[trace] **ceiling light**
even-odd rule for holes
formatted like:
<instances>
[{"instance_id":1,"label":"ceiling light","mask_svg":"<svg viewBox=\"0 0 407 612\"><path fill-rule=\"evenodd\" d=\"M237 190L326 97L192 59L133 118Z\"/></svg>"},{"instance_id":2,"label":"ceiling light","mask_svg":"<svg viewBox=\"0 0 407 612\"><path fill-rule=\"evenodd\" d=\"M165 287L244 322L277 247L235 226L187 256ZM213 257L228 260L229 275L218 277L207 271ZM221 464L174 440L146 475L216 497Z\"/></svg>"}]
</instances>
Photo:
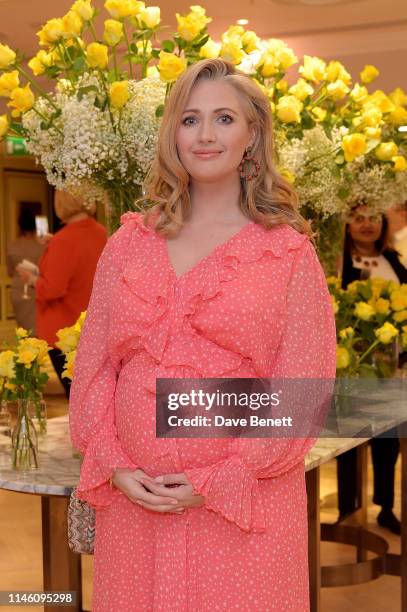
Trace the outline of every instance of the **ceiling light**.
<instances>
[{"instance_id":1,"label":"ceiling light","mask_svg":"<svg viewBox=\"0 0 407 612\"><path fill-rule=\"evenodd\" d=\"M239 25L244 26L248 24L249 22L249 20L247 19L239 19L235 22Z\"/></svg>"}]
</instances>

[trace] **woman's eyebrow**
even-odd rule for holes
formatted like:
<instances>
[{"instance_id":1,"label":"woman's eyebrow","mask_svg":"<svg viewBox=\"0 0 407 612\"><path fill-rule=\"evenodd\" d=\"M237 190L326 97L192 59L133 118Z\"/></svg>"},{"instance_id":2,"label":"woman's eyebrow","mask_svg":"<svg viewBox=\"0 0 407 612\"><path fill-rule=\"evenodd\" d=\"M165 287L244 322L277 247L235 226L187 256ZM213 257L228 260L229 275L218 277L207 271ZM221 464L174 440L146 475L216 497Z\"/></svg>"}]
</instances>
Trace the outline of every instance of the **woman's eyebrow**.
<instances>
[{"instance_id":1,"label":"woman's eyebrow","mask_svg":"<svg viewBox=\"0 0 407 612\"><path fill-rule=\"evenodd\" d=\"M225 111L230 112L236 115L238 114L236 111L230 108L226 107L222 107L220 108L214 109L212 112L216 113ZM199 114L201 111L198 109L191 108L183 110L183 113L194 113Z\"/></svg>"}]
</instances>

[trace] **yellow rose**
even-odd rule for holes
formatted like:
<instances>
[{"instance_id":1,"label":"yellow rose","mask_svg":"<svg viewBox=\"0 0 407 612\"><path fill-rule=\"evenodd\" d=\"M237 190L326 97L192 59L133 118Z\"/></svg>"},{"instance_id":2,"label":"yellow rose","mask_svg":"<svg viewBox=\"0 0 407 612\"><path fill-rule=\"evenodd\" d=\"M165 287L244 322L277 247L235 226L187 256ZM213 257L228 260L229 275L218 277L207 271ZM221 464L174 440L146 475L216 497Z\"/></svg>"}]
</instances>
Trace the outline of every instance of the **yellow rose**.
<instances>
[{"instance_id":1,"label":"yellow rose","mask_svg":"<svg viewBox=\"0 0 407 612\"><path fill-rule=\"evenodd\" d=\"M398 151L398 147L396 143L392 141L387 142L381 142L375 150L375 155L379 160L384 161L390 161L393 157L397 155Z\"/></svg>"},{"instance_id":2,"label":"yellow rose","mask_svg":"<svg viewBox=\"0 0 407 612\"><path fill-rule=\"evenodd\" d=\"M84 21L90 21L93 17L94 13L94 9L91 5L91 0L76 0L72 6L72 10L75 11L78 16Z\"/></svg>"},{"instance_id":3,"label":"yellow rose","mask_svg":"<svg viewBox=\"0 0 407 612\"><path fill-rule=\"evenodd\" d=\"M346 348L341 346L337 346L336 351L336 368L339 369L344 369L348 367L350 363L350 357L349 352Z\"/></svg>"},{"instance_id":4,"label":"yellow rose","mask_svg":"<svg viewBox=\"0 0 407 612\"><path fill-rule=\"evenodd\" d=\"M128 81L119 81L111 83L109 90L109 95L112 106L117 109L121 109L127 102L130 95L128 85Z\"/></svg>"},{"instance_id":5,"label":"yellow rose","mask_svg":"<svg viewBox=\"0 0 407 612\"><path fill-rule=\"evenodd\" d=\"M224 42L222 45L220 55L223 59L227 60L236 65L240 64L244 56L244 53L241 46L241 42L235 41L231 41L229 42Z\"/></svg>"},{"instance_id":6,"label":"yellow rose","mask_svg":"<svg viewBox=\"0 0 407 612\"><path fill-rule=\"evenodd\" d=\"M106 45L94 42L88 45L86 49L86 54L88 65L93 68L99 68L103 70L107 67L108 63L108 48Z\"/></svg>"},{"instance_id":7,"label":"yellow rose","mask_svg":"<svg viewBox=\"0 0 407 612\"><path fill-rule=\"evenodd\" d=\"M22 327L20 327L15 329L15 333L18 339L22 339L28 337L28 331Z\"/></svg>"},{"instance_id":8,"label":"yellow rose","mask_svg":"<svg viewBox=\"0 0 407 612\"><path fill-rule=\"evenodd\" d=\"M326 78L326 64L321 58L304 55L304 65L299 68L299 72L304 79L317 83Z\"/></svg>"},{"instance_id":9,"label":"yellow rose","mask_svg":"<svg viewBox=\"0 0 407 612\"><path fill-rule=\"evenodd\" d=\"M28 65L32 71L35 76L42 75L45 71L45 69L53 64L53 59L52 55L44 50L40 50L28 63Z\"/></svg>"},{"instance_id":10,"label":"yellow rose","mask_svg":"<svg viewBox=\"0 0 407 612\"><path fill-rule=\"evenodd\" d=\"M153 29L159 25L161 19L160 12L160 8L157 6L152 6L143 9L138 13L137 17L139 24L141 28L145 27L149 29Z\"/></svg>"},{"instance_id":11,"label":"yellow rose","mask_svg":"<svg viewBox=\"0 0 407 612\"><path fill-rule=\"evenodd\" d=\"M382 121L382 113L380 109L374 105L368 104L363 107L361 118L364 125L370 127L377 127Z\"/></svg>"},{"instance_id":12,"label":"yellow rose","mask_svg":"<svg viewBox=\"0 0 407 612\"><path fill-rule=\"evenodd\" d=\"M9 97L13 89L17 88L19 85L19 78L18 74L19 74L17 70L5 73L0 76L0 96L5 97Z\"/></svg>"},{"instance_id":13,"label":"yellow rose","mask_svg":"<svg viewBox=\"0 0 407 612\"><path fill-rule=\"evenodd\" d=\"M35 101L35 97L30 88L28 83L24 88L18 87L11 92L10 97L10 101L7 106L14 107L14 109L11 113L13 117L17 117L31 109L34 105Z\"/></svg>"},{"instance_id":14,"label":"yellow rose","mask_svg":"<svg viewBox=\"0 0 407 612\"><path fill-rule=\"evenodd\" d=\"M16 58L16 56L15 52L6 45L0 44L0 69L4 69L8 68L11 64L13 64Z\"/></svg>"},{"instance_id":15,"label":"yellow rose","mask_svg":"<svg viewBox=\"0 0 407 612\"><path fill-rule=\"evenodd\" d=\"M107 44L112 47L117 45L122 39L124 34L123 29L123 25L120 21L109 19L104 21L104 39Z\"/></svg>"},{"instance_id":16,"label":"yellow rose","mask_svg":"<svg viewBox=\"0 0 407 612\"><path fill-rule=\"evenodd\" d=\"M287 95L280 98L276 107L277 113L277 117L284 123L299 123L301 120L301 112L303 108L302 102L292 95Z\"/></svg>"},{"instance_id":17,"label":"yellow rose","mask_svg":"<svg viewBox=\"0 0 407 612\"><path fill-rule=\"evenodd\" d=\"M397 172L405 171L407 168L407 160L404 156L398 155L391 158L394 164L393 169Z\"/></svg>"},{"instance_id":18,"label":"yellow rose","mask_svg":"<svg viewBox=\"0 0 407 612\"><path fill-rule=\"evenodd\" d=\"M63 20L60 18L54 18L49 20L37 34L40 40L40 45L44 46L48 46L52 45L63 37L64 33L64 29Z\"/></svg>"},{"instance_id":19,"label":"yellow rose","mask_svg":"<svg viewBox=\"0 0 407 612\"><path fill-rule=\"evenodd\" d=\"M86 311L82 311L74 326L75 330L79 332L81 332L82 329L85 321L87 312Z\"/></svg>"},{"instance_id":20,"label":"yellow rose","mask_svg":"<svg viewBox=\"0 0 407 612\"><path fill-rule=\"evenodd\" d=\"M377 90L368 98L368 102L375 105L379 107L382 113L390 113L395 110L395 106L388 96L381 90Z\"/></svg>"},{"instance_id":21,"label":"yellow rose","mask_svg":"<svg viewBox=\"0 0 407 612\"><path fill-rule=\"evenodd\" d=\"M349 87L347 86L345 82L340 79L328 84L327 89L327 95L331 98L336 101L341 99L346 96L349 91Z\"/></svg>"},{"instance_id":22,"label":"yellow rose","mask_svg":"<svg viewBox=\"0 0 407 612\"><path fill-rule=\"evenodd\" d=\"M179 34L183 39L187 41L191 41L195 39L199 34L201 30L201 21L195 15L191 13L187 16L183 16L177 13L176 12L176 16L178 24L177 30Z\"/></svg>"},{"instance_id":23,"label":"yellow rose","mask_svg":"<svg viewBox=\"0 0 407 612\"><path fill-rule=\"evenodd\" d=\"M364 69L360 72L360 77L362 82L366 84L368 84L375 80L378 76L379 75L379 71L375 66L371 65L365 65Z\"/></svg>"},{"instance_id":24,"label":"yellow rose","mask_svg":"<svg viewBox=\"0 0 407 612\"><path fill-rule=\"evenodd\" d=\"M388 96L393 103L397 106L403 106L407 105L407 95L402 88L398 87L392 91Z\"/></svg>"},{"instance_id":25,"label":"yellow rose","mask_svg":"<svg viewBox=\"0 0 407 612\"><path fill-rule=\"evenodd\" d=\"M221 50L221 44L216 42L209 38L207 42L200 49L199 54L202 59L213 59L218 58Z\"/></svg>"},{"instance_id":26,"label":"yellow rose","mask_svg":"<svg viewBox=\"0 0 407 612\"><path fill-rule=\"evenodd\" d=\"M340 330L339 334L340 338L345 339L352 338L354 335L354 331L353 327L350 326L341 330Z\"/></svg>"},{"instance_id":27,"label":"yellow rose","mask_svg":"<svg viewBox=\"0 0 407 612\"><path fill-rule=\"evenodd\" d=\"M375 304L375 308L376 312L380 314L387 315L390 311L390 302L389 300L382 298L378 298Z\"/></svg>"},{"instance_id":28,"label":"yellow rose","mask_svg":"<svg viewBox=\"0 0 407 612\"><path fill-rule=\"evenodd\" d=\"M234 25L229 27L227 31L221 35L221 39L222 43L234 42L241 45L241 40L245 32L244 28L239 25Z\"/></svg>"},{"instance_id":29,"label":"yellow rose","mask_svg":"<svg viewBox=\"0 0 407 612\"><path fill-rule=\"evenodd\" d=\"M311 113L313 118L316 122L320 122L324 121L327 115L327 111L317 106L318 107L314 107L311 109Z\"/></svg>"},{"instance_id":30,"label":"yellow rose","mask_svg":"<svg viewBox=\"0 0 407 612\"><path fill-rule=\"evenodd\" d=\"M185 71L187 67L187 63L185 58L180 57L172 53L161 51L159 56L159 60L158 69L162 80L170 83L176 81L181 74Z\"/></svg>"},{"instance_id":31,"label":"yellow rose","mask_svg":"<svg viewBox=\"0 0 407 612\"><path fill-rule=\"evenodd\" d=\"M387 115L387 121L393 125L402 125L407 123L407 109L406 109L401 106L396 106L394 110Z\"/></svg>"},{"instance_id":32,"label":"yellow rose","mask_svg":"<svg viewBox=\"0 0 407 612\"><path fill-rule=\"evenodd\" d=\"M342 143L342 148L344 152L344 157L347 162L352 162L356 158L364 154L367 148L366 137L362 134L352 134L344 136Z\"/></svg>"},{"instance_id":33,"label":"yellow rose","mask_svg":"<svg viewBox=\"0 0 407 612\"><path fill-rule=\"evenodd\" d=\"M257 65L260 73L264 78L268 78L276 74L279 70L279 64L278 60L275 55L267 52L261 56L260 60Z\"/></svg>"},{"instance_id":34,"label":"yellow rose","mask_svg":"<svg viewBox=\"0 0 407 612\"><path fill-rule=\"evenodd\" d=\"M339 309L339 305L336 299L333 295L330 295L331 303L334 315L335 315L338 313Z\"/></svg>"},{"instance_id":35,"label":"yellow rose","mask_svg":"<svg viewBox=\"0 0 407 612\"><path fill-rule=\"evenodd\" d=\"M287 93L288 89L288 82L286 79L282 79L276 83L276 89L281 92L283 93Z\"/></svg>"},{"instance_id":36,"label":"yellow rose","mask_svg":"<svg viewBox=\"0 0 407 612\"><path fill-rule=\"evenodd\" d=\"M370 319L374 316L375 312L374 308L369 304L365 302L357 302L354 309L356 317L366 321Z\"/></svg>"},{"instance_id":37,"label":"yellow rose","mask_svg":"<svg viewBox=\"0 0 407 612\"><path fill-rule=\"evenodd\" d=\"M8 118L6 114L2 114L4 115L0 115L0 140L8 131L9 127L9 123Z\"/></svg>"},{"instance_id":38,"label":"yellow rose","mask_svg":"<svg viewBox=\"0 0 407 612\"><path fill-rule=\"evenodd\" d=\"M382 131L380 127L368 127L364 129L364 133L367 138L370 139L378 139L380 140L382 133Z\"/></svg>"},{"instance_id":39,"label":"yellow rose","mask_svg":"<svg viewBox=\"0 0 407 612\"><path fill-rule=\"evenodd\" d=\"M47 355L50 348L46 341L35 338L24 338L19 341L18 348L19 352L27 351L31 352L35 354L35 359L37 359L40 364Z\"/></svg>"},{"instance_id":40,"label":"yellow rose","mask_svg":"<svg viewBox=\"0 0 407 612\"><path fill-rule=\"evenodd\" d=\"M74 373L74 368L77 350L74 350L66 354L66 358L65 365L64 369L62 373L62 377L71 379L72 380Z\"/></svg>"},{"instance_id":41,"label":"yellow rose","mask_svg":"<svg viewBox=\"0 0 407 612\"><path fill-rule=\"evenodd\" d=\"M286 47L281 49L277 52L276 56L279 62L281 69L284 71L288 70L291 66L298 62L298 58L290 48Z\"/></svg>"},{"instance_id":42,"label":"yellow rose","mask_svg":"<svg viewBox=\"0 0 407 612\"><path fill-rule=\"evenodd\" d=\"M330 82L334 82L340 80L346 84L344 85L349 85L352 79L350 74L347 71L341 62L337 61L330 61L326 69L326 79Z\"/></svg>"},{"instance_id":43,"label":"yellow rose","mask_svg":"<svg viewBox=\"0 0 407 612\"><path fill-rule=\"evenodd\" d=\"M364 102L368 97L368 92L367 88L356 83L351 91L349 95L353 100L359 104Z\"/></svg>"},{"instance_id":44,"label":"yellow rose","mask_svg":"<svg viewBox=\"0 0 407 612\"><path fill-rule=\"evenodd\" d=\"M247 30L243 35L241 39L243 50L248 54L252 52L256 51L259 45L260 41L259 37L253 31Z\"/></svg>"},{"instance_id":45,"label":"yellow rose","mask_svg":"<svg viewBox=\"0 0 407 612\"><path fill-rule=\"evenodd\" d=\"M146 54L144 55L150 56L152 51L152 44L150 40L146 41L141 40L137 41L136 40L136 45L138 53L141 55Z\"/></svg>"},{"instance_id":46,"label":"yellow rose","mask_svg":"<svg viewBox=\"0 0 407 612\"><path fill-rule=\"evenodd\" d=\"M402 327L402 331L403 331L401 339L402 341L402 345L403 349L407 349L407 325Z\"/></svg>"},{"instance_id":47,"label":"yellow rose","mask_svg":"<svg viewBox=\"0 0 407 612\"><path fill-rule=\"evenodd\" d=\"M27 369L31 368L32 364L36 359L37 355L36 351L29 348L25 349L22 349L18 351L18 355L17 362L23 364Z\"/></svg>"},{"instance_id":48,"label":"yellow rose","mask_svg":"<svg viewBox=\"0 0 407 612\"><path fill-rule=\"evenodd\" d=\"M332 286L339 289L341 286L341 279L335 276L330 276L326 278L326 281L328 286Z\"/></svg>"},{"instance_id":49,"label":"yellow rose","mask_svg":"<svg viewBox=\"0 0 407 612\"><path fill-rule=\"evenodd\" d=\"M15 355L14 351L10 350L5 350L0 352L0 376L10 379L14 377L15 373L15 369L14 360Z\"/></svg>"},{"instance_id":50,"label":"yellow rose","mask_svg":"<svg viewBox=\"0 0 407 612\"><path fill-rule=\"evenodd\" d=\"M56 347L60 349L64 354L68 353L76 348L78 344L80 336L80 332L74 328L76 327L74 326L63 328L57 331L58 340L55 344Z\"/></svg>"},{"instance_id":51,"label":"yellow rose","mask_svg":"<svg viewBox=\"0 0 407 612\"><path fill-rule=\"evenodd\" d=\"M407 310L406 309L393 313L393 318L396 322L400 323L406 320L407 320Z\"/></svg>"},{"instance_id":52,"label":"yellow rose","mask_svg":"<svg viewBox=\"0 0 407 612\"><path fill-rule=\"evenodd\" d=\"M391 297L390 295L392 308L395 311L399 311L403 310L407 308L407 297L399 288L393 291L392 290Z\"/></svg>"},{"instance_id":53,"label":"yellow rose","mask_svg":"<svg viewBox=\"0 0 407 612\"><path fill-rule=\"evenodd\" d=\"M124 19L122 18L137 16L139 12L145 8L145 3L134 0L106 0L104 6L109 13L113 19Z\"/></svg>"},{"instance_id":54,"label":"yellow rose","mask_svg":"<svg viewBox=\"0 0 407 612\"><path fill-rule=\"evenodd\" d=\"M294 85L289 88L289 93L293 95L301 101L304 101L307 97L312 95L314 92L314 88L307 81L302 78L300 78Z\"/></svg>"},{"instance_id":55,"label":"yellow rose","mask_svg":"<svg viewBox=\"0 0 407 612\"><path fill-rule=\"evenodd\" d=\"M389 344L393 339L397 337L399 333L398 329L388 322L386 322L383 326L376 330L375 329L375 334L379 341L384 344Z\"/></svg>"},{"instance_id":56,"label":"yellow rose","mask_svg":"<svg viewBox=\"0 0 407 612\"><path fill-rule=\"evenodd\" d=\"M291 184L294 184L296 179L295 180L295 175L289 170L285 168L281 168L283 169L279 169L279 172L282 177Z\"/></svg>"},{"instance_id":57,"label":"yellow rose","mask_svg":"<svg viewBox=\"0 0 407 612\"><path fill-rule=\"evenodd\" d=\"M83 27L83 21L75 11L71 10L62 18L63 30L63 35L65 39L75 38L75 37L80 35Z\"/></svg>"}]
</instances>

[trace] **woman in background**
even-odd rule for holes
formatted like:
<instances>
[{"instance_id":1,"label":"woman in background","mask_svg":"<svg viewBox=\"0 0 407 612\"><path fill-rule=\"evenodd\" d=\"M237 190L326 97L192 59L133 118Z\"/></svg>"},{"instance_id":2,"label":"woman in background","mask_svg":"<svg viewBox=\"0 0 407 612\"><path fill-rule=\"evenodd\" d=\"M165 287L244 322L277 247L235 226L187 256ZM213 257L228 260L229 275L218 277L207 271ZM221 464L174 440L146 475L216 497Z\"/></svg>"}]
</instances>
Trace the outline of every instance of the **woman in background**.
<instances>
[{"instance_id":1,"label":"woman in background","mask_svg":"<svg viewBox=\"0 0 407 612\"><path fill-rule=\"evenodd\" d=\"M407 270L400 262L396 251L386 247L387 219L380 214L373 213L366 205L359 205L353 209L350 219L345 228L345 239L342 278L342 288L346 288L351 282L372 277L378 277L400 283L407 283ZM400 534L400 522L393 512L395 467L399 450L399 443L396 430L393 438L388 431L383 437L377 436L370 441L374 474L374 493L373 502L382 507L377 519L380 526L390 529L393 533ZM339 521L356 510L357 450L352 449L337 458Z\"/></svg>"},{"instance_id":2,"label":"woman in background","mask_svg":"<svg viewBox=\"0 0 407 612\"><path fill-rule=\"evenodd\" d=\"M56 333L61 328L73 325L82 311L86 310L90 298L96 266L107 239L106 229L91 216L95 213L95 204L87 205L64 192L58 191L55 197L55 212L65 226L52 237L39 263L39 276L17 267L19 273L24 282L27 282L36 289L37 314L36 323L36 333L38 337L47 341L52 348L50 357L57 374L64 388L66 396L69 397L70 381L66 378L61 378L64 367L64 356L60 350L54 346L57 339Z\"/></svg>"},{"instance_id":3,"label":"woman in background","mask_svg":"<svg viewBox=\"0 0 407 612\"><path fill-rule=\"evenodd\" d=\"M18 327L22 327L28 330L32 330L34 336L36 332L35 327L36 306L35 297L35 291L33 287L28 285L21 278L17 270L17 266L25 259L37 265L45 247L37 238L36 231L35 217L33 213L30 209L23 209L20 213L18 220L19 232L19 237L8 247L6 257L8 274L12 278L11 287L11 300L16 320Z\"/></svg>"}]
</instances>

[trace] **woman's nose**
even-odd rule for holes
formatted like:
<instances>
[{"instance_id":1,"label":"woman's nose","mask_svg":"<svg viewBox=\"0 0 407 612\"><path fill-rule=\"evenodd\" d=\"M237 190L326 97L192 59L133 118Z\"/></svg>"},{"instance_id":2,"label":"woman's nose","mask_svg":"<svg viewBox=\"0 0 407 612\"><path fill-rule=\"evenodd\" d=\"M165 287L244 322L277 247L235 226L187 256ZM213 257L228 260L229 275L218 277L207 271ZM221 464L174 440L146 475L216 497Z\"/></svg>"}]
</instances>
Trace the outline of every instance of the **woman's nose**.
<instances>
[{"instance_id":1,"label":"woman's nose","mask_svg":"<svg viewBox=\"0 0 407 612\"><path fill-rule=\"evenodd\" d=\"M203 142L212 142L216 141L216 135L212 121L209 119L203 119L200 125L199 136L199 140Z\"/></svg>"}]
</instances>

